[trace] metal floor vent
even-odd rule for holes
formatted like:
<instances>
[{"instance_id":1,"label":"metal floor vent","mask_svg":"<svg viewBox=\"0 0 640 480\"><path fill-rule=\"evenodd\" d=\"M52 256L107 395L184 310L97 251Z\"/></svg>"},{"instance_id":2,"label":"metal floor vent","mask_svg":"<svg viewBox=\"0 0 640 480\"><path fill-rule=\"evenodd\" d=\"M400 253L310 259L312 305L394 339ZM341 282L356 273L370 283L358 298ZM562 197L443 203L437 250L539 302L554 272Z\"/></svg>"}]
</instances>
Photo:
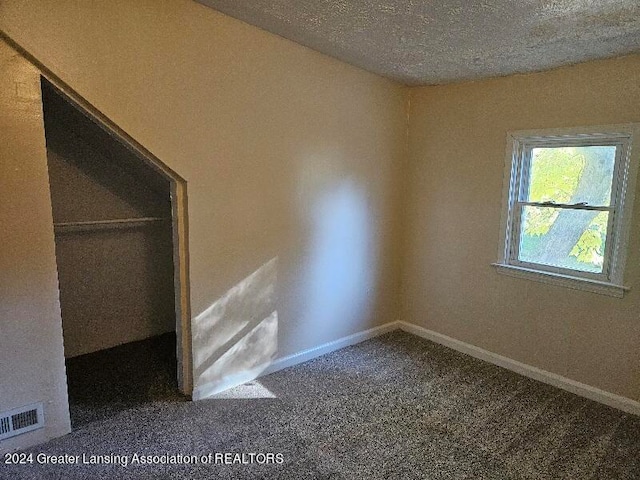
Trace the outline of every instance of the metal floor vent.
<instances>
[{"instance_id":1,"label":"metal floor vent","mask_svg":"<svg viewBox=\"0 0 640 480\"><path fill-rule=\"evenodd\" d=\"M0 440L2 440L30 431L44 427L44 422L43 407L42 403L38 403L4 412L0 413Z\"/></svg>"}]
</instances>

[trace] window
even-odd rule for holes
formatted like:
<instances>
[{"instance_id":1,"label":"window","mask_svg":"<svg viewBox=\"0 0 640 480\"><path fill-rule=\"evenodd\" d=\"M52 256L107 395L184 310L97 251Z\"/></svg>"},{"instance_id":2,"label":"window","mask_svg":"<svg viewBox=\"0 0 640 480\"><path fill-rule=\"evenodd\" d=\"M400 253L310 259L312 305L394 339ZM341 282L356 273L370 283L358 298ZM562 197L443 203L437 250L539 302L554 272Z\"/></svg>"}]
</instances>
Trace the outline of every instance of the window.
<instances>
[{"instance_id":1,"label":"window","mask_svg":"<svg viewBox=\"0 0 640 480\"><path fill-rule=\"evenodd\" d=\"M528 132L513 132L509 134L505 182L502 241L497 265L499 272L615 296L622 297L627 288L623 286L623 271L630 223L638 155L631 156L632 136L640 141L639 123L595 128Z\"/></svg>"}]
</instances>

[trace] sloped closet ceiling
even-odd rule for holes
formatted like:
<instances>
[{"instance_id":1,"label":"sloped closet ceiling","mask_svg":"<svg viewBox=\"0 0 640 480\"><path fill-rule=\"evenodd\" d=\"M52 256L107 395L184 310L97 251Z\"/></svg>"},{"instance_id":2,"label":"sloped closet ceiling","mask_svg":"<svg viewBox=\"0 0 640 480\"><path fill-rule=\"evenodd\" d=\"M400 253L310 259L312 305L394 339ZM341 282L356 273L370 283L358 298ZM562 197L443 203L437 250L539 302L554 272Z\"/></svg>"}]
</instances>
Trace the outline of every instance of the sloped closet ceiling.
<instances>
[{"instance_id":1,"label":"sloped closet ceiling","mask_svg":"<svg viewBox=\"0 0 640 480\"><path fill-rule=\"evenodd\" d=\"M568 64L640 51L640 1L634 0L456 0L448 1L410 0L197 0L202 3L231 16L367 70L409 85L437 84L542 70Z\"/></svg>"}]
</instances>

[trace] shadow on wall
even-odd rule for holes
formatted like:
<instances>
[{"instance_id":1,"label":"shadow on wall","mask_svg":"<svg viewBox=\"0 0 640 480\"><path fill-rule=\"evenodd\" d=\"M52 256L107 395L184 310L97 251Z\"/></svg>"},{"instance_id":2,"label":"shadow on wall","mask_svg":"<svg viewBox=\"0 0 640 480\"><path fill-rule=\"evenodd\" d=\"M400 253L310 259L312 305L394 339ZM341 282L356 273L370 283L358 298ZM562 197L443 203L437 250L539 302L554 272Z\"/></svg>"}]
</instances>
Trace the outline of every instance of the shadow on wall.
<instances>
[{"instance_id":1,"label":"shadow on wall","mask_svg":"<svg viewBox=\"0 0 640 480\"><path fill-rule=\"evenodd\" d=\"M277 258L273 258L232 288L223 296L193 320L194 384L193 400L197 400L212 396L224 390L254 379L270 365L277 351L278 319L275 295L277 280Z\"/></svg>"}]
</instances>

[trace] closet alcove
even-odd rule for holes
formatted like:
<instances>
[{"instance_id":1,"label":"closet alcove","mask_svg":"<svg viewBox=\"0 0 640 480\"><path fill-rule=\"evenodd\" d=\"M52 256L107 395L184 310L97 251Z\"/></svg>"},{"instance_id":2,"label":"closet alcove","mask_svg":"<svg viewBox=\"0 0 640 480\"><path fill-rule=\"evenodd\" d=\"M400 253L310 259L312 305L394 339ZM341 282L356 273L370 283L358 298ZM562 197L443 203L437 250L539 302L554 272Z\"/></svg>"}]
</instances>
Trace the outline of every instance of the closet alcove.
<instances>
[{"instance_id":1,"label":"closet alcove","mask_svg":"<svg viewBox=\"0 0 640 480\"><path fill-rule=\"evenodd\" d=\"M182 397L177 386L176 344L176 320L171 191L171 181L146 163L116 137L108 132L70 102L54 87L43 78L42 90L48 164L51 192L71 419L74 428L149 402Z\"/></svg>"}]
</instances>

